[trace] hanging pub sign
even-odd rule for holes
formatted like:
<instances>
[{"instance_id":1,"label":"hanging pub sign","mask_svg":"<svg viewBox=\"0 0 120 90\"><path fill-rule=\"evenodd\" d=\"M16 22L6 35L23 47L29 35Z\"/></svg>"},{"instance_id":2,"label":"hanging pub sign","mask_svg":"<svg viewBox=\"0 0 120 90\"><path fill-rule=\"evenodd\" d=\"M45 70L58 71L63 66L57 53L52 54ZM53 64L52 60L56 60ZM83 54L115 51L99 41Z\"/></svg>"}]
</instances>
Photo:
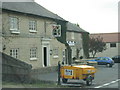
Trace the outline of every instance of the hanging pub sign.
<instances>
[{"instance_id":1,"label":"hanging pub sign","mask_svg":"<svg viewBox=\"0 0 120 90\"><path fill-rule=\"evenodd\" d=\"M52 26L53 30L53 36L56 37L61 37L61 25L54 25Z\"/></svg>"}]
</instances>

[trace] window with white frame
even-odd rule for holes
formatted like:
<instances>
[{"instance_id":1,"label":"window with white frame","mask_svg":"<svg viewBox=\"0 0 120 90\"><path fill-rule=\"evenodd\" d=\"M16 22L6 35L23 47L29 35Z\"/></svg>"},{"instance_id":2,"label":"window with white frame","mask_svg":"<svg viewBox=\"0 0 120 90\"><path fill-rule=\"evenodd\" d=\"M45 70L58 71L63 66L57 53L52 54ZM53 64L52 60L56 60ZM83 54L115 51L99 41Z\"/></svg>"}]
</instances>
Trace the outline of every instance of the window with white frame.
<instances>
[{"instance_id":1,"label":"window with white frame","mask_svg":"<svg viewBox=\"0 0 120 90\"><path fill-rule=\"evenodd\" d=\"M32 47L30 50L30 60L32 60L37 59L37 48L36 47Z\"/></svg>"},{"instance_id":2,"label":"window with white frame","mask_svg":"<svg viewBox=\"0 0 120 90\"><path fill-rule=\"evenodd\" d=\"M53 36L56 37L61 37L61 25L53 25Z\"/></svg>"},{"instance_id":3,"label":"window with white frame","mask_svg":"<svg viewBox=\"0 0 120 90\"><path fill-rule=\"evenodd\" d=\"M20 49L17 48L13 48L15 49L11 49L10 52L10 56L15 57L13 58L18 58L18 50Z\"/></svg>"},{"instance_id":4,"label":"window with white frame","mask_svg":"<svg viewBox=\"0 0 120 90\"><path fill-rule=\"evenodd\" d=\"M37 24L36 21L29 21L29 31L32 32L36 32L37 31L36 26L37 28Z\"/></svg>"},{"instance_id":5,"label":"window with white frame","mask_svg":"<svg viewBox=\"0 0 120 90\"><path fill-rule=\"evenodd\" d=\"M14 17L10 17L10 30L18 31L19 23L19 22L18 18Z\"/></svg>"}]
</instances>

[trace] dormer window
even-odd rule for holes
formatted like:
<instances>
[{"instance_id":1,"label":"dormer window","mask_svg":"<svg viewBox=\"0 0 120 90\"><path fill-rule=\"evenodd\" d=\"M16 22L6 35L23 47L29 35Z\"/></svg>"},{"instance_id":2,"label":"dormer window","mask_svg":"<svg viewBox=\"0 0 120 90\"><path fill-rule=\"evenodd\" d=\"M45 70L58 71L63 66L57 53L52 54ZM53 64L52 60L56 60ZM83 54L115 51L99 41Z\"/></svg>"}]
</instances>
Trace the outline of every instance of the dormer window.
<instances>
[{"instance_id":1,"label":"dormer window","mask_svg":"<svg viewBox=\"0 0 120 90\"><path fill-rule=\"evenodd\" d=\"M53 25L53 36L56 37L61 37L61 25Z\"/></svg>"}]
</instances>

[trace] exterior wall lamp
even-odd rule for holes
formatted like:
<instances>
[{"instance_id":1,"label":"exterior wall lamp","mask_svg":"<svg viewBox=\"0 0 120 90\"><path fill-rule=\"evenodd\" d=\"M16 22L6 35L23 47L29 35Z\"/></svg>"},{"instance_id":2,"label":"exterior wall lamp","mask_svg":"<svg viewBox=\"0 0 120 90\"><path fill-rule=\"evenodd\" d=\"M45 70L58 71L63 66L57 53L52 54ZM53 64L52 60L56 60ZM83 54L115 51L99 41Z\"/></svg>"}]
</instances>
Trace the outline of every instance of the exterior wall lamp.
<instances>
[{"instance_id":1,"label":"exterior wall lamp","mask_svg":"<svg viewBox=\"0 0 120 90\"><path fill-rule=\"evenodd\" d=\"M50 50L50 55L54 54L53 53L53 50Z\"/></svg>"}]
</instances>

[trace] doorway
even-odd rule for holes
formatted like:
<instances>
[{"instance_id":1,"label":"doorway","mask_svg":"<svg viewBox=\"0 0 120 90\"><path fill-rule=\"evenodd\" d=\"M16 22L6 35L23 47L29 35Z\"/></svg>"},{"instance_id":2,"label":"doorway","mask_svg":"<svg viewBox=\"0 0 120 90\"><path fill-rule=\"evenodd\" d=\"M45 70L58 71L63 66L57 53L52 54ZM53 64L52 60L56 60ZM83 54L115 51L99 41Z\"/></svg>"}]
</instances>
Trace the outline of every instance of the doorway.
<instances>
[{"instance_id":1,"label":"doorway","mask_svg":"<svg viewBox=\"0 0 120 90\"><path fill-rule=\"evenodd\" d=\"M44 63L45 68L47 65L47 47L43 47L43 51Z\"/></svg>"},{"instance_id":2,"label":"doorway","mask_svg":"<svg viewBox=\"0 0 120 90\"><path fill-rule=\"evenodd\" d=\"M42 63L43 67L47 67L50 66L50 46L49 42L45 41L42 41Z\"/></svg>"}]
</instances>

